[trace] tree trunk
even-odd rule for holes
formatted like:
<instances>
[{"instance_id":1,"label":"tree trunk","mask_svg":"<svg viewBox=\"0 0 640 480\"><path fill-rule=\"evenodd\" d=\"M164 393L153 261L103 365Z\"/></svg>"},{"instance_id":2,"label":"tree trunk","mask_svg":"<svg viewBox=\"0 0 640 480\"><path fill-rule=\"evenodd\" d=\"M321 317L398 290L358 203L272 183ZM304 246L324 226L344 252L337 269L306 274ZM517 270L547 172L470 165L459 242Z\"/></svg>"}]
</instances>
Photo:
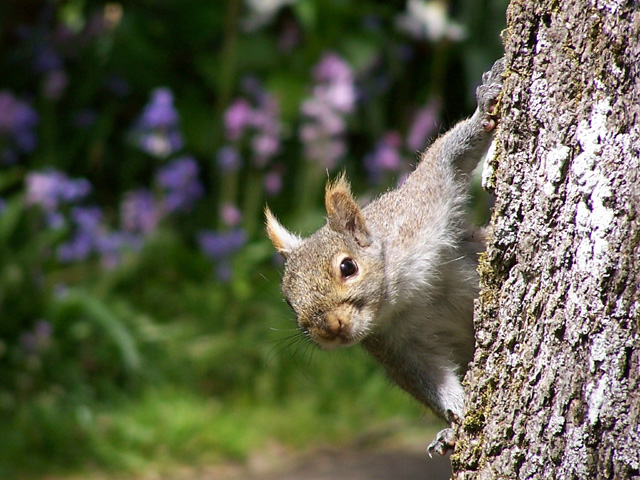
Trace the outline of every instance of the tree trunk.
<instances>
[{"instance_id":1,"label":"tree trunk","mask_svg":"<svg viewBox=\"0 0 640 480\"><path fill-rule=\"evenodd\" d=\"M486 253L480 262L482 290L476 305L477 352L466 378L468 410L452 460L455 479L624 479L640 477L640 240L640 7L636 0L578 0L535 2L513 1L508 10L504 35L507 71L500 108L502 119L489 180L495 189L496 201L492 221L493 230Z\"/></svg>"}]
</instances>

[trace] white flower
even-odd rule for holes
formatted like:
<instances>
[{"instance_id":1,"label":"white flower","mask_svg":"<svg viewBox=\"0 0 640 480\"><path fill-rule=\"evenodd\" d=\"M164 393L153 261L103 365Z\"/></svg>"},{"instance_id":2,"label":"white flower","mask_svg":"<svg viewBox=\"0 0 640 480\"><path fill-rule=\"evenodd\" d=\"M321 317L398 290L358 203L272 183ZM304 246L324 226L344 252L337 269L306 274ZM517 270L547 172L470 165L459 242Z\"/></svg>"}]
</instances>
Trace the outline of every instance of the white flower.
<instances>
[{"instance_id":1,"label":"white flower","mask_svg":"<svg viewBox=\"0 0 640 480\"><path fill-rule=\"evenodd\" d=\"M407 5L406 12L398 16L396 20L396 26L400 29L419 39L427 39L431 41L438 41L444 39L448 39L454 41L458 41L464 39L466 35L464 27L448 17L446 6L446 2L439 0L407 0Z\"/></svg>"},{"instance_id":2,"label":"white flower","mask_svg":"<svg viewBox=\"0 0 640 480\"><path fill-rule=\"evenodd\" d=\"M279 10L288 5L294 4L297 0L245 0L245 3L249 10L249 17L243 20L243 25L246 30L250 31L255 30L267 24L275 17Z\"/></svg>"}]
</instances>

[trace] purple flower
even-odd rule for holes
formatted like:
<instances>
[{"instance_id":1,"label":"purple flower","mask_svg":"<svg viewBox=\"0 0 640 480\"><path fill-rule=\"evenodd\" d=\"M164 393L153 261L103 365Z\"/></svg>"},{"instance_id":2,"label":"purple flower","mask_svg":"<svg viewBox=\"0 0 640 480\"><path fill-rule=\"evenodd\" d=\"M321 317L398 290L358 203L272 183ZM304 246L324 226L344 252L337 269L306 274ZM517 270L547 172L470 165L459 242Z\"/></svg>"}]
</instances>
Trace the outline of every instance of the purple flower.
<instances>
[{"instance_id":1,"label":"purple flower","mask_svg":"<svg viewBox=\"0 0 640 480\"><path fill-rule=\"evenodd\" d=\"M438 125L438 118L440 107L440 102L436 100L431 100L427 105L419 110L415 116L407 137L406 142L409 149L416 151L424 149L427 141L430 136L435 133Z\"/></svg>"},{"instance_id":2,"label":"purple flower","mask_svg":"<svg viewBox=\"0 0 640 480\"><path fill-rule=\"evenodd\" d=\"M45 222L48 227L54 230L62 229L67 223L65 216L60 212L56 210L57 211L45 212Z\"/></svg>"},{"instance_id":3,"label":"purple flower","mask_svg":"<svg viewBox=\"0 0 640 480\"><path fill-rule=\"evenodd\" d=\"M142 243L142 239L137 235L132 235L125 232L115 231L96 236L95 248L96 252L100 254L102 263L105 268L110 269L115 268L121 261L123 250L128 249L140 250Z\"/></svg>"},{"instance_id":4,"label":"purple flower","mask_svg":"<svg viewBox=\"0 0 640 480\"><path fill-rule=\"evenodd\" d=\"M173 94L169 88L159 88L152 91L150 101L145 107L134 128L134 135L141 150L154 156L164 158L177 151L183 147L183 139L178 127L179 121L179 115L173 104Z\"/></svg>"},{"instance_id":5,"label":"purple flower","mask_svg":"<svg viewBox=\"0 0 640 480\"><path fill-rule=\"evenodd\" d=\"M268 195L276 195L281 191L283 186L282 173L276 170L272 170L265 175L264 182L264 186L265 190Z\"/></svg>"},{"instance_id":6,"label":"purple flower","mask_svg":"<svg viewBox=\"0 0 640 480\"><path fill-rule=\"evenodd\" d=\"M27 175L26 180L27 193L26 195L27 203L33 205L38 205L48 212L52 212L56 210L60 204L67 204L81 201L91 192L92 188L90 183L85 179L81 178L73 180L68 178L65 174L56 170L50 169L43 172L32 172Z\"/></svg>"},{"instance_id":7,"label":"purple flower","mask_svg":"<svg viewBox=\"0 0 640 480\"><path fill-rule=\"evenodd\" d=\"M154 232L161 218L161 213L151 192L145 189L139 189L125 193L120 208L121 221L122 227L126 232L148 234Z\"/></svg>"},{"instance_id":8,"label":"purple flower","mask_svg":"<svg viewBox=\"0 0 640 480\"><path fill-rule=\"evenodd\" d=\"M141 243L140 236L135 233L108 230L106 226L102 223L103 215L99 207L91 206L87 207L75 207L71 210L70 215L73 230L70 238L65 242L59 245L56 252L58 260L63 263L67 263L85 260L94 254L100 255L103 265L108 268L113 268L119 263L122 252L125 248L139 248Z\"/></svg>"},{"instance_id":9,"label":"purple flower","mask_svg":"<svg viewBox=\"0 0 640 480\"><path fill-rule=\"evenodd\" d=\"M170 89L166 88L157 88L151 92L151 100L145 107L139 119L139 124L142 129L171 128L176 127L179 121L178 113L174 107L173 102L174 97Z\"/></svg>"},{"instance_id":10,"label":"purple flower","mask_svg":"<svg viewBox=\"0 0 640 480\"><path fill-rule=\"evenodd\" d=\"M279 152L280 144L279 137L267 134L257 135L253 138L252 145L253 150L256 156L255 155L256 164L261 167L265 165L269 159Z\"/></svg>"},{"instance_id":11,"label":"purple flower","mask_svg":"<svg viewBox=\"0 0 640 480\"><path fill-rule=\"evenodd\" d=\"M365 157L364 161L365 167L374 181L379 182L387 172L398 172L401 168L403 159L400 151L402 144L402 140L400 136L397 132L387 132L384 136L377 144L374 151Z\"/></svg>"},{"instance_id":12,"label":"purple flower","mask_svg":"<svg viewBox=\"0 0 640 480\"><path fill-rule=\"evenodd\" d=\"M103 216L102 211L99 207L95 206L83 207L79 206L72 209L70 215L72 220L77 226L79 230L86 232L94 232L99 226Z\"/></svg>"},{"instance_id":13,"label":"purple flower","mask_svg":"<svg viewBox=\"0 0 640 480\"><path fill-rule=\"evenodd\" d=\"M224 146L218 150L217 157L217 164L222 172L234 172L239 170L242 165L242 159L238 151L234 147L228 146Z\"/></svg>"},{"instance_id":14,"label":"purple flower","mask_svg":"<svg viewBox=\"0 0 640 480\"><path fill-rule=\"evenodd\" d=\"M59 194L62 201L66 203L71 203L78 202L86 198L92 192L92 187L89 181L83 178L71 179L67 179L60 186L60 190Z\"/></svg>"},{"instance_id":15,"label":"purple flower","mask_svg":"<svg viewBox=\"0 0 640 480\"><path fill-rule=\"evenodd\" d=\"M226 232L202 231L197 234L197 241L201 251L207 256L216 262L216 275L219 280L223 282L228 282L231 278L232 274L232 270L230 262L230 257L245 245L247 241L246 233L241 228Z\"/></svg>"},{"instance_id":16,"label":"purple flower","mask_svg":"<svg viewBox=\"0 0 640 480\"><path fill-rule=\"evenodd\" d=\"M58 260L63 263L70 263L76 261L82 261L87 259L93 251L95 244L95 240L93 232L87 232L79 231L74 234L70 240L59 245L56 252Z\"/></svg>"},{"instance_id":17,"label":"purple flower","mask_svg":"<svg viewBox=\"0 0 640 480\"><path fill-rule=\"evenodd\" d=\"M156 181L163 191L163 203L164 211L168 213L179 212L187 212L191 210L198 199L204 195L204 189L198 178L199 172L199 168L197 163L193 157L188 156L184 156L173 161L159 170L156 176Z\"/></svg>"},{"instance_id":18,"label":"purple flower","mask_svg":"<svg viewBox=\"0 0 640 480\"><path fill-rule=\"evenodd\" d=\"M307 160L317 162L328 169L333 169L345 153L347 149L344 139L346 131L346 116L352 112L355 107L356 93L352 70L346 62L334 53L326 53L314 69L314 78L317 83L313 90L313 96L303 102L301 108L303 119L299 134L304 147L305 156Z\"/></svg>"},{"instance_id":19,"label":"purple flower","mask_svg":"<svg viewBox=\"0 0 640 480\"><path fill-rule=\"evenodd\" d=\"M225 128L229 140L234 141L239 139L247 128L251 125L253 114L253 110L250 103L245 99L241 98L234 101L225 112L224 117Z\"/></svg>"},{"instance_id":20,"label":"purple flower","mask_svg":"<svg viewBox=\"0 0 640 480\"><path fill-rule=\"evenodd\" d=\"M28 104L18 99L9 92L5 91L0 91L0 143L2 143L3 138L7 138L8 148L1 154L6 163L14 163L17 153L28 153L34 150L37 144L37 140L35 129L38 123L38 115ZM15 148L17 152L12 151Z\"/></svg>"},{"instance_id":21,"label":"purple flower","mask_svg":"<svg viewBox=\"0 0 640 480\"><path fill-rule=\"evenodd\" d=\"M280 150L280 138L281 132L279 107L275 98L265 93L259 97L259 104L253 118L253 126L257 130L251 144L254 155L254 164L260 168L266 166L269 162Z\"/></svg>"},{"instance_id":22,"label":"purple flower","mask_svg":"<svg viewBox=\"0 0 640 480\"><path fill-rule=\"evenodd\" d=\"M66 263L85 260L95 251L98 240L104 233L101 223L103 216L101 209L96 206L77 206L71 209L70 217L73 227L73 233L70 239L58 246L57 255L59 261Z\"/></svg>"},{"instance_id":23,"label":"purple flower","mask_svg":"<svg viewBox=\"0 0 640 480\"><path fill-rule=\"evenodd\" d=\"M138 144L141 150L156 157L165 158L178 151L183 147L183 141L181 133L178 131L173 130L168 132L152 130L153 131L140 132L138 140Z\"/></svg>"},{"instance_id":24,"label":"purple flower","mask_svg":"<svg viewBox=\"0 0 640 480\"><path fill-rule=\"evenodd\" d=\"M233 227L237 226L241 223L242 219L242 214L238 207L231 203L224 203L220 209L220 213L222 220L225 225L229 227Z\"/></svg>"},{"instance_id":25,"label":"purple flower","mask_svg":"<svg viewBox=\"0 0 640 480\"><path fill-rule=\"evenodd\" d=\"M320 101L327 104L332 108L341 113L348 113L352 111L355 105L356 94L353 75L352 71L348 64L340 57L333 53L326 53L314 69L314 77L317 83L318 83L314 90L314 96Z\"/></svg>"},{"instance_id":26,"label":"purple flower","mask_svg":"<svg viewBox=\"0 0 640 480\"><path fill-rule=\"evenodd\" d=\"M234 101L227 110L224 117L226 134L228 139L233 142L238 142L244 135L251 134L250 143L253 155L253 164L259 168L263 168L280 151L281 139L280 111L277 99L262 89L258 81L252 78L244 81L245 89L249 91L255 104L251 104L247 99L241 98Z\"/></svg>"},{"instance_id":27,"label":"purple flower","mask_svg":"<svg viewBox=\"0 0 640 480\"><path fill-rule=\"evenodd\" d=\"M323 56L318 64L314 67L313 71L314 79L320 83L335 83L345 81L352 81L353 74L351 69L347 63L339 56L332 52L328 52Z\"/></svg>"},{"instance_id":28,"label":"purple flower","mask_svg":"<svg viewBox=\"0 0 640 480\"><path fill-rule=\"evenodd\" d=\"M200 249L204 254L212 259L217 260L223 259L231 255L243 247L247 241L246 233L241 228L226 232L202 231L197 234L197 239Z\"/></svg>"}]
</instances>

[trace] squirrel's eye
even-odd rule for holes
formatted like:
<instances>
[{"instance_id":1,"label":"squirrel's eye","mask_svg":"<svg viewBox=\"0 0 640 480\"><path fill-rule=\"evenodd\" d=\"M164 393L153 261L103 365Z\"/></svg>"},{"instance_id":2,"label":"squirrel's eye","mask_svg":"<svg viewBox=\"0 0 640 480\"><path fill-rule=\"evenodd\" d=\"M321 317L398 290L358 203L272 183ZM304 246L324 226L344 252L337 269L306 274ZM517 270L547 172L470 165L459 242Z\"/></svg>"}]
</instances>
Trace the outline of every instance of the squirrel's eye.
<instances>
[{"instance_id":1,"label":"squirrel's eye","mask_svg":"<svg viewBox=\"0 0 640 480\"><path fill-rule=\"evenodd\" d=\"M349 258L344 258L340 264L340 271L343 278L347 278L353 275L357 272L358 268L357 264L353 259Z\"/></svg>"}]
</instances>

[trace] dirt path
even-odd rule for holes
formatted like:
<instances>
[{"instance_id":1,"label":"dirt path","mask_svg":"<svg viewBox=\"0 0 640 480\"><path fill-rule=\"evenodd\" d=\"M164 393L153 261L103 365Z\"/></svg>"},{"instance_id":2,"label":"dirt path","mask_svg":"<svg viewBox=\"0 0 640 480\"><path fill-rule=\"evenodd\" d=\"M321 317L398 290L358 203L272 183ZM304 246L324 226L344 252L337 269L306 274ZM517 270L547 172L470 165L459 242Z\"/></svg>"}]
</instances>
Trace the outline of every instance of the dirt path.
<instances>
[{"instance_id":1,"label":"dirt path","mask_svg":"<svg viewBox=\"0 0 640 480\"><path fill-rule=\"evenodd\" d=\"M277 459L262 460L253 465L235 468L231 467L224 471L201 472L198 480L352 480L448 480L452 474L449 459L440 457L429 458L425 451L418 451L405 448L376 448L357 450L350 449L345 451L333 450L321 450L294 460L284 458L280 464ZM268 462L269 466L259 464Z\"/></svg>"},{"instance_id":2,"label":"dirt path","mask_svg":"<svg viewBox=\"0 0 640 480\"><path fill-rule=\"evenodd\" d=\"M343 452L322 452L303 460L293 467L282 472L260 477L249 477L245 480L401 480L445 480L450 478L451 470L448 458L436 458L430 459L425 452L396 451Z\"/></svg>"},{"instance_id":3,"label":"dirt path","mask_svg":"<svg viewBox=\"0 0 640 480\"><path fill-rule=\"evenodd\" d=\"M252 459L247 465L229 464L198 468L190 467L176 467L160 472L148 472L142 475L121 477L117 475L95 472L91 474L79 476L43 476L40 480L133 480L448 480L451 474L449 458L438 457L430 458L425 451L405 446L383 446L368 448L326 449L318 450L300 457L291 457L288 453L273 451L267 456Z\"/></svg>"}]
</instances>

